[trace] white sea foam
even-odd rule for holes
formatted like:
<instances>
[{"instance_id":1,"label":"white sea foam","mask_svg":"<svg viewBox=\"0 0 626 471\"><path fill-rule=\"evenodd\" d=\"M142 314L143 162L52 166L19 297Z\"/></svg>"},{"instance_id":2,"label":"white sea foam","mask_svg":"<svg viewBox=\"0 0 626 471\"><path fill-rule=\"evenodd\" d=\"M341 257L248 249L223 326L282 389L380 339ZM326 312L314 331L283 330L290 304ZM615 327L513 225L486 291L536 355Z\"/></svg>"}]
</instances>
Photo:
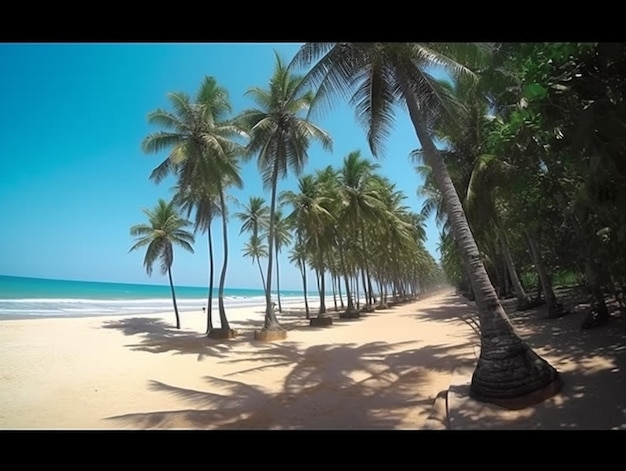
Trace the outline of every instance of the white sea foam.
<instances>
[{"instance_id":1,"label":"white sea foam","mask_svg":"<svg viewBox=\"0 0 626 471\"><path fill-rule=\"evenodd\" d=\"M122 299L95 299L67 298L63 299L53 298L24 298L22 299L0 299L0 318L31 317L69 317L76 316L142 314L168 312L173 310L172 298ZM262 296L247 297L243 296L225 296L224 301L225 308L249 307L264 306L266 299ZM206 306L207 298L182 298L176 300L179 311L200 311ZM281 296L281 302L286 305L303 302L304 297L294 296ZM218 309L218 297L213 297L213 309Z\"/></svg>"}]
</instances>

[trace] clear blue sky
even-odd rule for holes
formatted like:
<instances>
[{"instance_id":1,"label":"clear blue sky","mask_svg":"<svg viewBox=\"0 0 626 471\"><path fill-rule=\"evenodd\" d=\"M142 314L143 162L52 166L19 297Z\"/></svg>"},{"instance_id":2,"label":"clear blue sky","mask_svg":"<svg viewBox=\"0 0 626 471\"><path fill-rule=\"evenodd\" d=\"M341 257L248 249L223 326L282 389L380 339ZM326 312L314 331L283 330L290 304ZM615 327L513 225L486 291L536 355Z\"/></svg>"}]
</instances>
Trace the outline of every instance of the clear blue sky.
<instances>
[{"instance_id":1,"label":"clear blue sky","mask_svg":"<svg viewBox=\"0 0 626 471\"><path fill-rule=\"evenodd\" d=\"M298 43L219 43L7 44L0 44L0 62L3 73L0 88L0 134L2 145L0 200L2 227L0 241L0 274L78 280L167 284L157 269L149 279L142 264L143 252L127 253L133 241L128 228L145 220L142 208L152 208L159 198L170 199L171 179L157 185L147 179L151 171L166 155L143 155L140 146L145 135L158 129L147 124L147 114L158 107L168 107L167 92L181 91L194 95L204 75L211 75L229 91L235 114L253 103L243 93L251 86L266 86L274 65L274 49L289 61L299 47ZM407 197L406 205L419 212L422 202L416 194L421 181L408 154L419 145L407 115L399 111L395 131L387 142L385 159L380 159L381 173L390 178ZM305 174L327 165L340 166L344 155L359 148L364 156L370 156L363 129L356 123L352 109L343 103L316 122L332 134L334 142L333 154L313 146ZM231 203L229 266L226 285L231 288L261 288L258 269L240 254L247 235L239 235L240 222L231 216L241 208ZM174 282L179 285L206 286L208 271L206 237L198 234L194 254L176 250L173 268ZM268 197L254 161L242 166L244 189L231 192L243 205L251 195ZM297 268L288 265L285 250L281 254L281 289L302 289ZM426 248L437 258L438 231L433 220L428 220ZM221 235L218 224L214 226L217 271L222 266ZM279 190L296 189L296 176L279 182Z\"/></svg>"}]
</instances>

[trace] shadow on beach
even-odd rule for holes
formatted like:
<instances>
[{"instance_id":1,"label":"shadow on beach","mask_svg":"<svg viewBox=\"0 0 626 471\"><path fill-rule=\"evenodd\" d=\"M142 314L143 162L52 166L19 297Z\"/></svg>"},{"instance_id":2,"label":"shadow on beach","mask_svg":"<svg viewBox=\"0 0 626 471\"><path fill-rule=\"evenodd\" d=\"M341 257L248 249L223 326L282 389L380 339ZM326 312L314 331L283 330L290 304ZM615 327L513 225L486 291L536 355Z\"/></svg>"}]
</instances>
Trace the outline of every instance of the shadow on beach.
<instances>
[{"instance_id":1,"label":"shadow on beach","mask_svg":"<svg viewBox=\"0 0 626 471\"><path fill-rule=\"evenodd\" d=\"M263 311L254 312L259 315L261 320L253 319L248 319L244 321L230 322L232 328L238 330L238 336L232 339L220 340L208 338L205 334L176 329L166 322L160 319L145 317L135 317L103 322L103 328L120 330L125 336L139 336L139 342L126 345L133 350L154 353L172 352L176 354L188 354L197 355L198 361L202 361L206 356L221 357L231 351L233 346L243 343L250 343L261 346L262 342L253 340L254 330L263 328L264 322L262 317ZM329 327L311 327L305 317L304 310L288 310L278 315L281 326L288 331L297 330L309 330L320 331ZM341 326L352 321L339 319L338 314L333 312L333 324L332 328Z\"/></svg>"},{"instance_id":2,"label":"shadow on beach","mask_svg":"<svg viewBox=\"0 0 626 471\"><path fill-rule=\"evenodd\" d=\"M507 300L503 304L519 336L561 373L564 384L561 393L539 404L520 411L511 411L470 400L463 403L465 407L454 410L459 429L626 429L626 323L618 308L614 304L610 305L611 317L606 325L590 330L581 330L581 324L588 306L584 301L587 297L571 289L562 291L560 298L572 313L560 318L547 319L544 306L524 311L515 311L515 300ZM449 298L445 307L430 310L429 314L434 318L446 322L457 316L469 324L473 324L479 353L479 327L475 306L460 296L457 302ZM469 383L457 386L457 392L464 397L469 396ZM469 312L463 309L464 304L474 308Z\"/></svg>"},{"instance_id":3,"label":"shadow on beach","mask_svg":"<svg viewBox=\"0 0 626 471\"><path fill-rule=\"evenodd\" d=\"M380 429L411 428L407 423L407 414L417 414L414 422L423 422L430 411L434 397L418 393L420 388L428 384L428 375L432 373L449 373L450 366L460 358L463 347L431 346L420 348L409 348L414 342L391 344L384 342L374 342L362 345L350 344L335 345L329 344L311 346L303 350L299 343L287 341L279 344L266 344L250 350L234 352L231 358L222 362L235 365L240 364L242 368L222 377L204 376L207 386L205 390L192 390L152 380L147 387L151 390L171 394L189 403L189 408L185 409L126 414L108 418L112 423L134 428L283 429ZM253 382L264 370L287 368L278 392L270 392Z\"/></svg>"}]
</instances>

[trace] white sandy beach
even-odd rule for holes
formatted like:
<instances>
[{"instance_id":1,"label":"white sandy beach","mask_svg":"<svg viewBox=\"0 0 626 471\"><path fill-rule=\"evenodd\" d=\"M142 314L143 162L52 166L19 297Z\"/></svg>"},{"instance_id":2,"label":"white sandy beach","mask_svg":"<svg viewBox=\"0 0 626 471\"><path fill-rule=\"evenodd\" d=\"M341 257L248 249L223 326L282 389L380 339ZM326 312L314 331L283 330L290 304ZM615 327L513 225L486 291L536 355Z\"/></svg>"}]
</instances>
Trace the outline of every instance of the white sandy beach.
<instances>
[{"instance_id":1,"label":"white sandy beach","mask_svg":"<svg viewBox=\"0 0 626 471\"><path fill-rule=\"evenodd\" d=\"M301 309L279 315L282 325L289 330L287 340L267 344L253 340L253 330L263 324L262 308L228 309L227 314L232 328L239 330L239 337L226 341L210 340L203 335L206 321L201 312L181 313L181 331L173 329L174 315L158 315L10 320L0 322L0 376L3 386L0 392L0 429L143 429L147 428L236 429L370 429L419 428L427 418L436 394L447 387L453 367L460 358L472 359L471 329L460 320L427 321L426 314L441 305L445 294L422 301L366 315L357 320L340 320L333 311L334 325L327 328L310 328Z\"/></svg>"}]
</instances>

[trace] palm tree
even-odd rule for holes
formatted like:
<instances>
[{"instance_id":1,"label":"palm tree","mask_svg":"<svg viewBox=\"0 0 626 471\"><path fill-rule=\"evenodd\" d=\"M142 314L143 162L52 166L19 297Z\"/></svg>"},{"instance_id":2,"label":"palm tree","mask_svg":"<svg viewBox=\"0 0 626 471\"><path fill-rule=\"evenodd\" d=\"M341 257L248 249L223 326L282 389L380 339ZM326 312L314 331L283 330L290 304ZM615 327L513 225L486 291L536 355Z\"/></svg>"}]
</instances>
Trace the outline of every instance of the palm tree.
<instances>
[{"instance_id":1,"label":"palm tree","mask_svg":"<svg viewBox=\"0 0 626 471\"><path fill-rule=\"evenodd\" d=\"M242 249L244 256L251 258L253 263L256 261L258 266L262 282L263 289L265 290L266 285L262 268L260 262L260 257L267 257L268 253L267 248L258 234L251 234L250 240L246 243Z\"/></svg>"},{"instance_id":2,"label":"palm tree","mask_svg":"<svg viewBox=\"0 0 626 471\"><path fill-rule=\"evenodd\" d=\"M194 232L200 231L207 233L209 272L209 282L207 308L207 327L206 334L210 333L213 328L212 317L212 308L214 285L214 262L211 226L213 219L220 214L221 209L217 201L218 197L213 186L208 185L206 181L200 176L193 184L185 189L177 185L176 187L173 202L183 210L187 212L187 217L190 217L192 211L195 210Z\"/></svg>"},{"instance_id":3,"label":"palm tree","mask_svg":"<svg viewBox=\"0 0 626 471\"><path fill-rule=\"evenodd\" d=\"M314 95L310 92L303 92L300 87L301 77L292 75L291 71L276 53L276 64L267 89L256 87L251 88L246 92L254 101L259 108L245 110L240 117L245 129L249 130L250 138L247 148L248 159L257 154L257 162L262 175L264 186L271 189L270 218L268 236L268 246L269 250L266 283L266 306L264 330L283 330L275 315L271 299L272 272L275 243L275 218L278 180L285 177L290 169L298 176L308 158L308 151L312 140L318 140L325 149L330 149L332 142L330 136L323 130L300 115L309 108Z\"/></svg>"},{"instance_id":4,"label":"palm tree","mask_svg":"<svg viewBox=\"0 0 626 471\"><path fill-rule=\"evenodd\" d=\"M171 289L173 303L176 319L176 328L180 330L180 321L171 271L174 258L173 246L177 245L193 254L194 235L184 229L192 223L183 218L176 212L173 202L168 203L160 198L157 205L153 210L143 209L144 214L148 217L148 224L139 224L131 227L130 234L136 238L135 243L128 252L147 246L144 263L148 276L151 276L154 262L159 258L161 262L161 271L163 275L167 273Z\"/></svg>"},{"instance_id":5,"label":"palm tree","mask_svg":"<svg viewBox=\"0 0 626 471\"><path fill-rule=\"evenodd\" d=\"M284 218L281 209L276 209L274 216L275 217L274 224L274 239L275 245L274 247L276 255L276 274L278 309L280 314L282 312L282 308L280 294L280 284L279 261L279 256L281 248L290 244L291 240L291 235L289 222Z\"/></svg>"},{"instance_id":6,"label":"palm tree","mask_svg":"<svg viewBox=\"0 0 626 471\"><path fill-rule=\"evenodd\" d=\"M287 205L293 208L286 218L296 231L296 245L298 249L293 251L300 255L301 265L301 273L303 277L303 283L306 283L305 270L305 261L308 255L315 259L320 257L322 229L327 225L327 221L334 221L332 214L326 209L327 197L322 193L322 188L317 179L310 175L306 175L299 178L298 183L298 192L288 191L283 191L280 196L281 205ZM318 315L325 314L323 292L320 292L320 309Z\"/></svg>"},{"instance_id":7,"label":"palm tree","mask_svg":"<svg viewBox=\"0 0 626 471\"><path fill-rule=\"evenodd\" d=\"M294 65L312 67L303 80L302 86L317 88L316 99L326 103L331 96L338 93L348 97L367 132L368 141L373 154L380 155L382 142L393 126L394 108L399 104L406 107L423 151L426 163L431 167L436 184L443 197L451 226L476 297L481 334L481 353L472 378L470 393L473 398L511 408L521 408L543 400L559 392L562 382L557 371L546 361L538 355L517 335L500 302L483 264L460 201L443 159L433 140L432 125L438 115L449 114L452 120L460 104L452 99L449 88L444 86L430 72L432 66L442 67L453 76L466 75L471 77L472 71L462 63L476 64L489 48L470 44L447 43L441 44L407 43L308 43L302 46L292 61Z\"/></svg>"},{"instance_id":8,"label":"palm tree","mask_svg":"<svg viewBox=\"0 0 626 471\"><path fill-rule=\"evenodd\" d=\"M299 241L294 244L290 253L289 261L297 265L301 275L303 286L304 297L306 318L308 321L310 318L310 312L309 308L307 291L306 270L306 249L303 243Z\"/></svg>"},{"instance_id":9,"label":"palm tree","mask_svg":"<svg viewBox=\"0 0 626 471\"><path fill-rule=\"evenodd\" d=\"M385 211L377 189L374 177L374 171L378 169L379 165L361 157L360 151L356 150L349 153L344 159L338 178L338 185L340 197L342 204L339 213L339 220L341 235L340 240L343 244L350 242L356 250L352 250L353 258L361 260L365 269L367 249L365 235L366 225L375 223L381 220ZM358 316L358 311L354 306L348 283L348 274L344 266L344 275L348 306L343 316L348 317ZM340 255L345 251L340 246Z\"/></svg>"},{"instance_id":10,"label":"palm tree","mask_svg":"<svg viewBox=\"0 0 626 471\"><path fill-rule=\"evenodd\" d=\"M235 214L235 215L242 223L240 234L246 232L250 232L253 237L260 236L260 232L268 226L269 211L263 198L259 197L251 196L248 203L244 208L244 210Z\"/></svg>"},{"instance_id":11,"label":"palm tree","mask_svg":"<svg viewBox=\"0 0 626 471\"><path fill-rule=\"evenodd\" d=\"M244 150L238 139L246 134L231 120L227 119L231 109L227 90L219 86L213 77L205 77L194 99L183 93L170 93L168 96L174 112L158 109L148 114L149 123L158 125L166 129L149 134L141 144L145 153L157 153L165 149L170 149L168 157L154 169L149 178L157 184L170 174L176 174L179 192L205 192L208 187L214 192L222 219L224 251L224 259L219 283L218 306L222 332L231 332L224 308L224 288L228 257L226 190L230 186L243 186L236 157ZM192 200L197 209L198 201Z\"/></svg>"}]
</instances>

